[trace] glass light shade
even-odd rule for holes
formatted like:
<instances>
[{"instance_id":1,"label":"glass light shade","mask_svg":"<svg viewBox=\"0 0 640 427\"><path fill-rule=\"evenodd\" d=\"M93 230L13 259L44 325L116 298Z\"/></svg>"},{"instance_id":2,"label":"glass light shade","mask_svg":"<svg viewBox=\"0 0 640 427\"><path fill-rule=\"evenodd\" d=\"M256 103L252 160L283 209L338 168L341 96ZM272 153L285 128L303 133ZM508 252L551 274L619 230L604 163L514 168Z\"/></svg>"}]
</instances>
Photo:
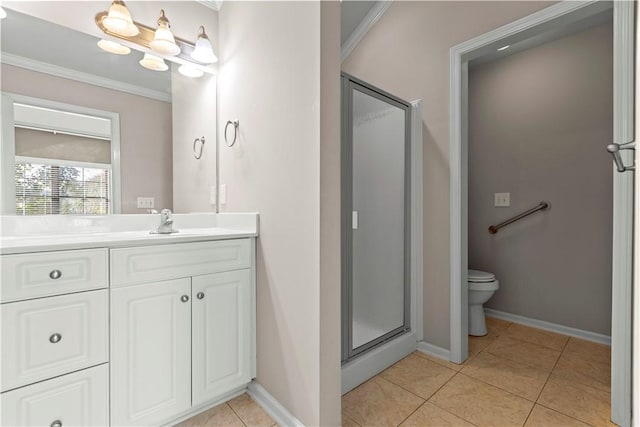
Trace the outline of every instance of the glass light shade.
<instances>
[{"instance_id":1,"label":"glass light shade","mask_svg":"<svg viewBox=\"0 0 640 427\"><path fill-rule=\"evenodd\" d=\"M103 50L107 52L119 55L127 55L132 51L127 47L115 42L108 40L103 39L98 41L97 45Z\"/></svg>"},{"instance_id":2,"label":"glass light shade","mask_svg":"<svg viewBox=\"0 0 640 427\"><path fill-rule=\"evenodd\" d=\"M103 18L102 22L106 29L115 34L128 37L138 35L140 31L136 25L135 25L127 8L123 1L116 0L112 3L107 16Z\"/></svg>"},{"instance_id":3,"label":"glass light shade","mask_svg":"<svg viewBox=\"0 0 640 427\"><path fill-rule=\"evenodd\" d=\"M187 77L196 78L202 77L204 73L203 71L192 66L186 65L181 65L178 70L181 74Z\"/></svg>"},{"instance_id":4,"label":"glass light shade","mask_svg":"<svg viewBox=\"0 0 640 427\"><path fill-rule=\"evenodd\" d=\"M218 60L215 54L214 54L212 45L208 37L205 32L204 27L201 26L197 41L196 42L195 48L191 53L191 57L195 60L202 63L209 64L214 63Z\"/></svg>"},{"instance_id":5,"label":"glass light shade","mask_svg":"<svg viewBox=\"0 0 640 427\"><path fill-rule=\"evenodd\" d=\"M6 18L7 15L5 10L4 9L0 7L0 19L2 19Z\"/></svg>"},{"instance_id":6,"label":"glass light shade","mask_svg":"<svg viewBox=\"0 0 640 427\"><path fill-rule=\"evenodd\" d=\"M175 42L174 37L169 28L170 28L169 22L165 15L164 10L161 10L161 15L158 21L158 27L156 30L154 38L150 43L151 49L159 54L172 56L180 53L180 47Z\"/></svg>"},{"instance_id":7,"label":"glass light shade","mask_svg":"<svg viewBox=\"0 0 640 427\"><path fill-rule=\"evenodd\" d=\"M165 71L168 69L168 65L164 61L162 58L155 56L151 54L145 53L143 59L139 61L140 65L141 65L145 68L155 71Z\"/></svg>"}]
</instances>

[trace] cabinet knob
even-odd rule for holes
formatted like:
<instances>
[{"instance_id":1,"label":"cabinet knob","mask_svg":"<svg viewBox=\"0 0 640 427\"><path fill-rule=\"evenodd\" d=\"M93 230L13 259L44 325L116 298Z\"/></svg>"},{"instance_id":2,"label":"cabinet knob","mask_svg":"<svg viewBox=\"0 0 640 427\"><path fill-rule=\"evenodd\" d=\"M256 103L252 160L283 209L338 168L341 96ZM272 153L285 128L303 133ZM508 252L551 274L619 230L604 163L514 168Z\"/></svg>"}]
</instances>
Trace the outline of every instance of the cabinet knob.
<instances>
[{"instance_id":1,"label":"cabinet knob","mask_svg":"<svg viewBox=\"0 0 640 427\"><path fill-rule=\"evenodd\" d=\"M60 342L62 338L61 334L57 333L54 333L54 334L50 336L49 341L54 344Z\"/></svg>"},{"instance_id":2,"label":"cabinet knob","mask_svg":"<svg viewBox=\"0 0 640 427\"><path fill-rule=\"evenodd\" d=\"M198 292L197 294L197 298L201 300L203 299L205 295L204 294L203 292Z\"/></svg>"},{"instance_id":3,"label":"cabinet knob","mask_svg":"<svg viewBox=\"0 0 640 427\"><path fill-rule=\"evenodd\" d=\"M50 427L62 427L63 425L63 423L59 420L54 420L50 425Z\"/></svg>"},{"instance_id":4,"label":"cabinet knob","mask_svg":"<svg viewBox=\"0 0 640 427\"><path fill-rule=\"evenodd\" d=\"M63 276L61 271L56 269L57 270L53 270L49 273L49 277L54 280L58 279Z\"/></svg>"},{"instance_id":5,"label":"cabinet knob","mask_svg":"<svg viewBox=\"0 0 640 427\"><path fill-rule=\"evenodd\" d=\"M182 296L181 297L181 301L185 303L189 301L189 297L188 295L184 295Z\"/></svg>"}]
</instances>

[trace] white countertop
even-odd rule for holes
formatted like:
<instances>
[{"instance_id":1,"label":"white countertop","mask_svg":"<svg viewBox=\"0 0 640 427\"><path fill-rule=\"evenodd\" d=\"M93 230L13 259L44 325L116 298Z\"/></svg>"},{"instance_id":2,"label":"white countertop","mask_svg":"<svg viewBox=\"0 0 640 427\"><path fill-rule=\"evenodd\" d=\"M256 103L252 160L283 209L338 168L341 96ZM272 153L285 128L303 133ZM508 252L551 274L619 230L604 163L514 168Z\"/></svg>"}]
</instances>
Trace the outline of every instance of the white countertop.
<instances>
[{"instance_id":1,"label":"white countertop","mask_svg":"<svg viewBox=\"0 0 640 427\"><path fill-rule=\"evenodd\" d=\"M105 217L22 217L4 216L0 218L0 254L16 254L20 253L97 248L108 248L196 242L202 241L254 237L258 237L258 214L174 214L174 227L179 232L171 234L153 234L149 232L159 224L159 215L116 215Z\"/></svg>"}]
</instances>

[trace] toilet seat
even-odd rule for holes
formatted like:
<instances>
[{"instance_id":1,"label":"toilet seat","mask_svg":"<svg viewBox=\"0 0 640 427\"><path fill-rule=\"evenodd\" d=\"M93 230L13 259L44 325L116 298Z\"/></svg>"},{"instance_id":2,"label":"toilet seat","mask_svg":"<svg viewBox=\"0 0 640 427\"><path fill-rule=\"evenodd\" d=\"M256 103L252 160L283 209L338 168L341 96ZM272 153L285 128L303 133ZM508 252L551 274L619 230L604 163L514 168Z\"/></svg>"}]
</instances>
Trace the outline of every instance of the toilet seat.
<instances>
[{"instance_id":1,"label":"toilet seat","mask_svg":"<svg viewBox=\"0 0 640 427\"><path fill-rule=\"evenodd\" d=\"M468 272L468 282L479 283L484 283L491 282L495 280L495 275L492 273L477 270L469 269Z\"/></svg>"}]
</instances>

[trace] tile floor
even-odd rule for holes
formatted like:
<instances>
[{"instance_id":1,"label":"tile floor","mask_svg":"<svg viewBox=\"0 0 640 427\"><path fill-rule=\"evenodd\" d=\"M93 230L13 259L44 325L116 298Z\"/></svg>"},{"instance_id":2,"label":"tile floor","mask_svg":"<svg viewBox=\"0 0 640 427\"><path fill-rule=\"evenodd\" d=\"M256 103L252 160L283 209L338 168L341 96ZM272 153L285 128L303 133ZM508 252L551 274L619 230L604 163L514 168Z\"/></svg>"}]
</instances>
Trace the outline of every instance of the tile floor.
<instances>
[{"instance_id":1,"label":"tile floor","mask_svg":"<svg viewBox=\"0 0 640 427\"><path fill-rule=\"evenodd\" d=\"M191 418L182 422L174 427L271 427L276 425L275 421L256 403L245 393L227 402L210 409Z\"/></svg>"},{"instance_id":2,"label":"tile floor","mask_svg":"<svg viewBox=\"0 0 640 427\"><path fill-rule=\"evenodd\" d=\"M522 426L530 427L597 426L612 426L609 420L610 402L610 347L487 317L489 333L486 337L469 337L469 359L461 366L419 352L415 352L342 397L342 423L344 427L377 426L427 427L432 426L495 426L499 427ZM181 423L176 427L272 427L276 423L246 393Z\"/></svg>"},{"instance_id":3,"label":"tile floor","mask_svg":"<svg viewBox=\"0 0 640 427\"><path fill-rule=\"evenodd\" d=\"M501 426L550 426L609 426L610 398L610 347L487 317L489 333L486 337L469 337L469 359L460 366L419 352L415 352L342 397L343 427L370 426Z\"/></svg>"}]
</instances>

